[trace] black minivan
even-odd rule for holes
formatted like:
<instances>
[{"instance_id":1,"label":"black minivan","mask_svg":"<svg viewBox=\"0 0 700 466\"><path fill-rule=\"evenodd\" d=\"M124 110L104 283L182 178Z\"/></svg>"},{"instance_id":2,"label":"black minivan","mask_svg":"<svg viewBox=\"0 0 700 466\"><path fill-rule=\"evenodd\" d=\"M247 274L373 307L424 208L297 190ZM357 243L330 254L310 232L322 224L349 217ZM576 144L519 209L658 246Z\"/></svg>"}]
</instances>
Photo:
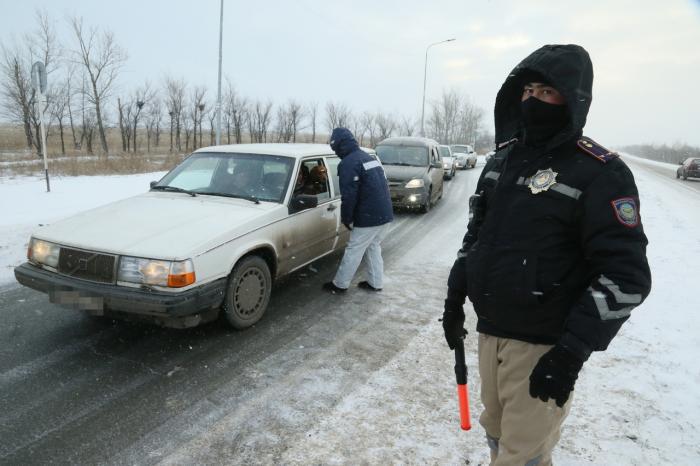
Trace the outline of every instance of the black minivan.
<instances>
[{"instance_id":1,"label":"black minivan","mask_svg":"<svg viewBox=\"0 0 700 466\"><path fill-rule=\"evenodd\" d=\"M383 166L388 180L393 207L398 208L419 209L423 212L427 212L443 196L443 168L442 159L439 152L439 143L431 139L418 137L391 137L380 142L374 149Z\"/></svg>"}]
</instances>

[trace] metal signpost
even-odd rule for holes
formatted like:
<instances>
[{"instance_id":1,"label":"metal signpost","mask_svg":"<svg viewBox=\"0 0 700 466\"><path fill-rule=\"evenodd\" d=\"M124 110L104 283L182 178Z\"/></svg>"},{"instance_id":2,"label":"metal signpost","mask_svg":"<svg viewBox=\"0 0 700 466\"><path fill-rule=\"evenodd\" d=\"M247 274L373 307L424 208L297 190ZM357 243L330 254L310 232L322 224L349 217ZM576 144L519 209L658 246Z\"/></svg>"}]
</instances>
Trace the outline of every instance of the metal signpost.
<instances>
[{"instance_id":1,"label":"metal signpost","mask_svg":"<svg viewBox=\"0 0 700 466\"><path fill-rule=\"evenodd\" d=\"M34 89L38 94L38 98L40 125L42 153L44 165L47 192L50 192L50 186L48 170L46 143L46 135L44 123L44 114L46 107L47 100L46 99L47 79L45 66L43 62L38 61L33 64L31 72L32 84Z\"/></svg>"}]
</instances>

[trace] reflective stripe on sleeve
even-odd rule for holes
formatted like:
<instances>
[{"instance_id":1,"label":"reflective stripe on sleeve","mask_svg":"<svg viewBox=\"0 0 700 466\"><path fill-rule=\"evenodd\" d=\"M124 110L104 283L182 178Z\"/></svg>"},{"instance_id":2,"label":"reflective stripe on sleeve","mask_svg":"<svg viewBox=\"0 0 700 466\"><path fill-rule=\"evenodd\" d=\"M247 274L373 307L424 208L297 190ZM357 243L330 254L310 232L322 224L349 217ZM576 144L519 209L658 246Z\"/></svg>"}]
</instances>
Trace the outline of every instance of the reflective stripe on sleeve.
<instances>
[{"instance_id":1,"label":"reflective stripe on sleeve","mask_svg":"<svg viewBox=\"0 0 700 466\"><path fill-rule=\"evenodd\" d=\"M484 175L484 179L489 179L498 180L500 176L500 173L495 171L489 171Z\"/></svg>"},{"instance_id":2,"label":"reflective stripe on sleeve","mask_svg":"<svg viewBox=\"0 0 700 466\"><path fill-rule=\"evenodd\" d=\"M375 160L374 160L372 161L371 161L363 163L363 167L366 171L367 170L374 168L381 167L381 163L379 161Z\"/></svg>"}]
</instances>

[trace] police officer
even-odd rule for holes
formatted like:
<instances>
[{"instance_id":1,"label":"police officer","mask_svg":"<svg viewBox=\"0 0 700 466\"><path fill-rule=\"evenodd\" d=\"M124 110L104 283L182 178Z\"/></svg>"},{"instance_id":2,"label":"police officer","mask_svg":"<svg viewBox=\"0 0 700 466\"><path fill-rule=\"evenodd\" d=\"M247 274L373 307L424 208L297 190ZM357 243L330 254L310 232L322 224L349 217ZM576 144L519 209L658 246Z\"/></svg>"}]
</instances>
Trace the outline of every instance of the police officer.
<instances>
[{"instance_id":1,"label":"police officer","mask_svg":"<svg viewBox=\"0 0 700 466\"><path fill-rule=\"evenodd\" d=\"M547 45L532 53L510 72L496 97L495 114L497 153L486 165L477 184L473 214L456 261L450 273L443 323L447 343L452 349L465 334L463 304L467 295L476 311L483 412L480 417L491 452L492 465L551 464L551 453L559 438L561 425L569 412L572 391L581 368L593 351L604 351L634 308L642 302L650 291L651 279L646 257L647 240L642 227L638 192L631 172L619 156L581 134L591 102L593 73L589 54L578 45Z\"/></svg>"},{"instance_id":2,"label":"police officer","mask_svg":"<svg viewBox=\"0 0 700 466\"><path fill-rule=\"evenodd\" d=\"M358 287L371 291L381 291L383 284L383 261L381 253L381 241L388 231L390 223L393 219L393 210L387 180L380 161L361 150L352 133L346 128L335 128L331 135L330 146L341 160L338 169L341 198L341 221L350 232L350 237L338 270L333 280L323 284L322 289L335 294L344 293L348 288L361 262L365 257L368 279L358 283Z\"/></svg>"}]
</instances>

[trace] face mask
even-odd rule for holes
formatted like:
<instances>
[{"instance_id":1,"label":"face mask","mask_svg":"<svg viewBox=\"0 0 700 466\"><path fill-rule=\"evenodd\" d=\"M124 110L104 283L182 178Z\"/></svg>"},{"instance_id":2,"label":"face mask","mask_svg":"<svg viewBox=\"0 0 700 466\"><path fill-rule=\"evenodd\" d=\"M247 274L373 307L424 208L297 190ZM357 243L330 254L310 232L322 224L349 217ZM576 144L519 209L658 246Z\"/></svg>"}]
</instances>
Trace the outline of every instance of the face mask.
<instances>
[{"instance_id":1,"label":"face mask","mask_svg":"<svg viewBox=\"0 0 700 466\"><path fill-rule=\"evenodd\" d=\"M529 145L539 145L552 137L564 128L569 122L568 109L566 105L557 105L544 102L534 97L530 97L521 103L521 107L522 117L525 129L525 142Z\"/></svg>"}]
</instances>

